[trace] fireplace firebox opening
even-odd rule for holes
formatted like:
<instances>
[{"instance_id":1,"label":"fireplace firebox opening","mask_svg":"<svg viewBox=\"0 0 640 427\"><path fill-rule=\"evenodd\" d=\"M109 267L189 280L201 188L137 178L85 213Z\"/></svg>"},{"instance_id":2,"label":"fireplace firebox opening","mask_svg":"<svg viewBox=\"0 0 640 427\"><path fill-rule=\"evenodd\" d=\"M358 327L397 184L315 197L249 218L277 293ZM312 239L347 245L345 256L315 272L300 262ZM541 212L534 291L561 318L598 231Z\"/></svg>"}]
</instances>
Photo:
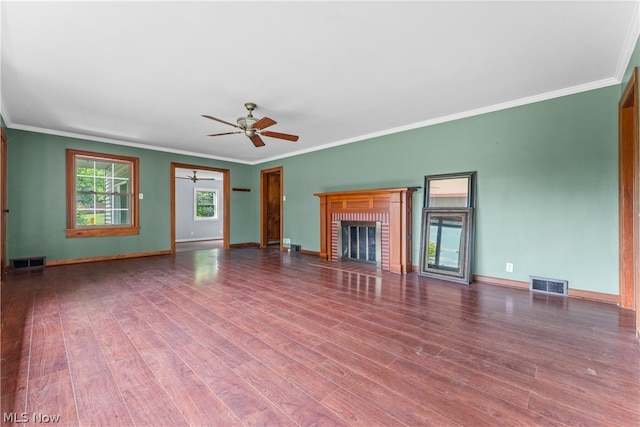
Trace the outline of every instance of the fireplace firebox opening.
<instances>
[{"instance_id":1,"label":"fireplace firebox opening","mask_svg":"<svg viewBox=\"0 0 640 427\"><path fill-rule=\"evenodd\" d=\"M366 263L374 265L380 269L382 264L381 231L381 222L353 221L338 221L337 228L337 232L338 261L353 261Z\"/></svg>"}]
</instances>

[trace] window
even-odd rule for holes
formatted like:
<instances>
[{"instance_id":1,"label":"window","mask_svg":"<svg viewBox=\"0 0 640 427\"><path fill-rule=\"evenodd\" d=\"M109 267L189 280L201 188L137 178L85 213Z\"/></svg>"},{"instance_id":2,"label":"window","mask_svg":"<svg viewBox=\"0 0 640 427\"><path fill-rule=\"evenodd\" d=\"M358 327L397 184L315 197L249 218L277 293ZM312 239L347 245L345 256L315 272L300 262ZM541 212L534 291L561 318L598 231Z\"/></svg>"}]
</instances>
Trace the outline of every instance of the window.
<instances>
[{"instance_id":1,"label":"window","mask_svg":"<svg viewBox=\"0 0 640 427\"><path fill-rule=\"evenodd\" d=\"M200 188L194 188L194 220L214 220L218 218L217 213L217 193L215 190Z\"/></svg>"},{"instance_id":2,"label":"window","mask_svg":"<svg viewBox=\"0 0 640 427\"><path fill-rule=\"evenodd\" d=\"M138 205L138 158L95 153L73 150L67 150L67 237L109 236L139 234Z\"/></svg>"}]
</instances>

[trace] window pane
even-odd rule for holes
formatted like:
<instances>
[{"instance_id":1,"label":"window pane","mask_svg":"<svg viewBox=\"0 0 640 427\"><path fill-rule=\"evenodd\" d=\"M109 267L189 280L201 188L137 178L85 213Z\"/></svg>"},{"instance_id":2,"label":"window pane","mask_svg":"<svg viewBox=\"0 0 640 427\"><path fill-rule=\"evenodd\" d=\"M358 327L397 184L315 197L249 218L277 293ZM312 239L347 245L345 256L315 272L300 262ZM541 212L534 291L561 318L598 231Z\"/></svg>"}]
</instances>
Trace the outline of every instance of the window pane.
<instances>
[{"instance_id":1,"label":"window pane","mask_svg":"<svg viewBox=\"0 0 640 427\"><path fill-rule=\"evenodd\" d=\"M127 180L119 179L117 178L113 180L113 188L112 192L117 193L128 193L129 191L129 181Z\"/></svg>"},{"instance_id":2,"label":"window pane","mask_svg":"<svg viewBox=\"0 0 640 427\"><path fill-rule=\"evenodd\" d=\"M195 190L195 214L196 218L216 218L216 208L215 204L216 200L216 195L215 191Z\"/></svg>"},{"instance_id":3,"label":"window pane","mask_svg":"<svg viewBox=\"0 0 640 427\"><path fill-rule=\"evenodd\" d=\"M96 160L95 163L96 175L98 176L102 176L111 175L110 171L111 171L112 166L113 162L108 161L104 160Z\"/></svg>"},{"instance_id":4,"label":"window pane","mask_svg":"<svg viewBox=\"0 0 640 427\"><path fill-rule=\"evenodd\" d=\"M198 206L198 214L197 212L198 217L214 217L215 215L215 211L213 206Z\"/></svg>"},{"instance_id":5,"label":"window pane","mask_svg":"<svg viewBox=\"0 0 640 427\"><path fill-rule=\"evenodd\" d=\"M82 210L78 209L76 217L76 225L86 226L101 225L105 225L105 215L104 210L90 209Z\"/></svg>"},{"instance_id":6,"label":"window pane","mask_svg":"<svg viewBox=\"0 0 640 427\"><path fill-rule=\"evenodd\" d=\"M77 209L82 209L93 208L95 204L95 196L92 194L78 194L76 198L76 205Z\"/></svg>"},{"instance_id":7,"label":"window pane","mask_svg":"<svg viewBox=\"0 0 640 427\"><path fill-rule=\"evenodd\" d=\"M80 210L76 211L76 225L79 226L84 226L91 225L92 211L83 211Z\"/></svg>"},{"instance_id":8,"label":"window pane","mask_svg":"<svg viewBox=\"0 0 640 427\"><path fill-rule=\"evenodd\" d=\"M107 206L114 209L129 209L130 205L130 195L109 195L107 198Z\"/></svg>"},{"instance_id":9,"label":"window pane","mask_svg":"<svg viewBox=\"0 0 640 427\"><path fill-rule=\"evenodd\" d=\"M112 210L105 210L104 213L105 217L104 224L107 225L117 225L128 224L130 219L130 213L128 210L114 209Z\"/></svg>"},{"instance_id":10,"label":"window pane","mask_svg":"<svg viewBox=\"0 0 640 427\"><path fill-rule=\"evenodd\" d=\"M87 177L77 177L76 180L76 187L77 191L88 192L93 191L94 185L94 183L93 178Z\"/></svg>"},{"instance_id":11,"label":"window pane","mask_svg":"<svg viewBox=\"0 0 640 427\"><path fill-rule=\"evenodd\" d=\"M197 203L200 204L209 204L209 205L213 204L213 197L214 193L210 192L198 191L197 194Z\"/></svg>"},{"instance_id":12,"label":"window pane","mask_svg":"<svg viewBox=\"0 0 640 427\"><path fill-rule=\"evenodd\" d=\"M105 183L105 179L103 178L95 178L94 181L94 191L101 193L105 192L106 190Z\"/></svg>"},{"instance_id":13,"label":"window pane","mask_svg":"<svg viewBox=\"0 0 640 427\"><path fill-rule=\"evenodd\" d=\"M77 157L76 160L76 168L77 174L80 174L93 175L94 164L93 160L88 159L79 157Z\"/></svg>"},{"instance_id":14,"label":"window pane","mask_svg":"<svg viewBox=\"0 0 640 427\"><path fill-rule=\"evenodd\" d=\"M110 193L130 193L131 163L127 162L112 161L105 159L97 159L76 156L76 225L87 226L114 225L121 224L128 225L131 219L130 207L131 203L129 194L118 196Z\"/></svg>"},{"instance_id":15,"label":"window pane","mask_svg":"<svg viewBox=\"0 0 640 427\"><path fill-rule=\"evenodd\" d=\"M114 172L113 176L116 178L129 180L130 176L130 165L128 164L123 164L115 163L114 166Z\"/></svg>"}]
</instances>

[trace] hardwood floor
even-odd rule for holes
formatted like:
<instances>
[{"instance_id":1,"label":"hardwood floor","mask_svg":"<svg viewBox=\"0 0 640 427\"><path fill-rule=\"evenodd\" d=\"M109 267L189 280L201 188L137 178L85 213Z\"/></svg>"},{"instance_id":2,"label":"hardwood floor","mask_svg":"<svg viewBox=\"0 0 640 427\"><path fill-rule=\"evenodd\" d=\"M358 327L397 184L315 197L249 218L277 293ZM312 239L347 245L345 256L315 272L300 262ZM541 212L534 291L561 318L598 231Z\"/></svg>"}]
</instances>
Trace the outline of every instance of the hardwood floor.
<instances>
[{"instance_id":1,"label":"hardwood floor","mask_svg":"<svg viewBox=\"0 0 640 427\"><path fill-rule=\"evenodd\" d=\"M175 255L52 267L43 271L8 275L2 285L2 410L5 424L59 419L58 425L168 425L252 425L511 426L535 425L640 426L640 353L633 336L634 313L612 305L481 284L467 286L441 282L414 274L398 275L355 264L323 262L311 255L291 254L272 249L243 248L179 253Z\"/></svg>"},{"instance_id":2,"label":"hardwood floor","mask_svg":"<svg viewBox=\"0 0 640 427\"><path fill-rule=\"evenodd\" d=\"M175 252L186 252L203 250L220 249L224 248L222 239L216 239L212 240L195 241L179 242L175 242Z\"/></svg>"}]
</instances>

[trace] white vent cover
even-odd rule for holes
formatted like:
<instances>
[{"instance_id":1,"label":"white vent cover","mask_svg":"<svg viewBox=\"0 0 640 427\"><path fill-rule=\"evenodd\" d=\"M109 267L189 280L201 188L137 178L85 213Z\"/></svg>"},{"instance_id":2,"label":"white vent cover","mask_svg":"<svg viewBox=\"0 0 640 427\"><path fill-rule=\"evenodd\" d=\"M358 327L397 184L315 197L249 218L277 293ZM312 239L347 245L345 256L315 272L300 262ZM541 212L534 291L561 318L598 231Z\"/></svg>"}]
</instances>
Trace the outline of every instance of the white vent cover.
<instances>
[{"instance_id":1,"label":"white vent cover","mask_svg":"<svg viewBox=\"0 0 640 427\"><path fill-rule=\"evenodd\" d=\"M530 276L530 291L542 292L552 294L556 294L566 296L568 289L568 281L566 280L552 279L548 278L536 277Z\"/></svg>"}]
</instances>

